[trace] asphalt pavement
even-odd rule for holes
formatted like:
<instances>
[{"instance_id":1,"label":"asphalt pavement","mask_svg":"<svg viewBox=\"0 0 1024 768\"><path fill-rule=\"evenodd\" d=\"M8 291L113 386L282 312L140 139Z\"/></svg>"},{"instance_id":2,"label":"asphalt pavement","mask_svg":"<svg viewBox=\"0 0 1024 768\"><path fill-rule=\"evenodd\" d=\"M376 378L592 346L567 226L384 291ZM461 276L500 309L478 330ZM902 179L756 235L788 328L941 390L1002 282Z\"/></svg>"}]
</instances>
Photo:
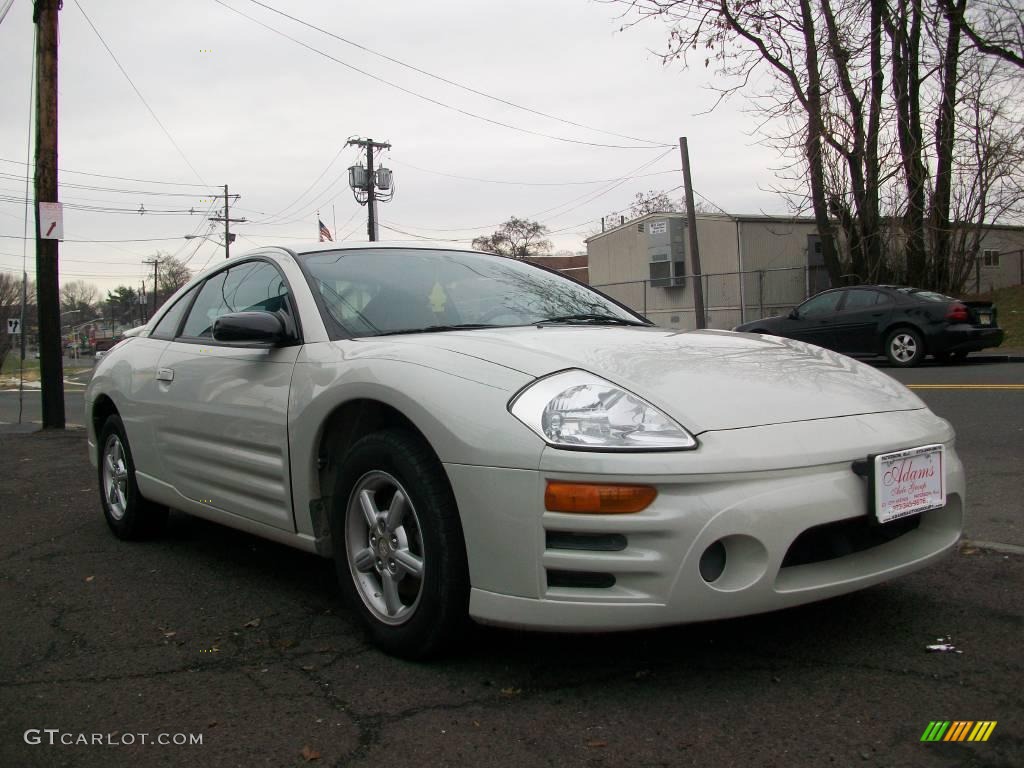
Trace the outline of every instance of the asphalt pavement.
<instances>
[{"instance_id":1,"label":"asphalt pavement","mask_svg":"<svg viewBox=\"0 0 1024 768\"><path fill-rule=\"evenodd\" d=\"M388 658L369 645L338 597L330 562L178 513L164 538L133 545L115 540L103 521L82 430L15 435L0 431L0 624L0 766L304 766L928 766L1024 766L1024 667L1022 663L1024 556L969 545L931 568L853 595L765 616L620 635L544 635L474 627L455 653L426 665ZM1020 438L1024 423L1024 365L973 364L891 372L955 425L968 476L971 538L1021 544ZM989 741L921 743L921 735L933 721L996 721Z\"/></svg>"}]
</instances>

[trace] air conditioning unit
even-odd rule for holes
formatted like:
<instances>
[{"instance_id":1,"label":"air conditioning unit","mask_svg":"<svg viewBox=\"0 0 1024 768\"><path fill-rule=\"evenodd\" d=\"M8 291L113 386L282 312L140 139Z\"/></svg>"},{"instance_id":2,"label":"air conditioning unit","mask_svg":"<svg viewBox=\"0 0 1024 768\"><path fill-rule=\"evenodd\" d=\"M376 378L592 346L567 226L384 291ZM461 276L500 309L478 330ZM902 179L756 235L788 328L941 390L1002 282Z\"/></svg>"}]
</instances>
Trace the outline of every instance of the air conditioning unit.
<instances>
[{"instance_id":1,"label":"air conditioning unit","mask_svg":"<svg viewBox=\"0 0 1024 768\"><path fill-rule=\"evenodd\" d=\"M652 219L648 222L646 228L649 263L649 278L651 287L680 288L686 285L685 246L685 225L681 218Z\"/></svg>"}]
</instances>

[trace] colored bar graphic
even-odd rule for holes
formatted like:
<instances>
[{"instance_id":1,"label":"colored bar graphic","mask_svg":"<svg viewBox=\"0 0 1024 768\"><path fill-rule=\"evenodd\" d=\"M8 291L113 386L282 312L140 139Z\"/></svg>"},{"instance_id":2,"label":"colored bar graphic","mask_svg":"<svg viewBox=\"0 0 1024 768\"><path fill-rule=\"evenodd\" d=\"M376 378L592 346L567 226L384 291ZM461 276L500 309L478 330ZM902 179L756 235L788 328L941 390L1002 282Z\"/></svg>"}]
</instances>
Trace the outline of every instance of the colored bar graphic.
<instances>
[{"instance_id":1,"label":"colored bar graphic","mask_svg":"<svg viewBox=\"0 0 1024 768\"><path fill-rule=\"evenodd\" d=\"M939 741L952 742L972 741L976 742L987 741L997 725L997 721L930 721L921 737L920 742L935 742Z\"/></svg>"}]
</instances>

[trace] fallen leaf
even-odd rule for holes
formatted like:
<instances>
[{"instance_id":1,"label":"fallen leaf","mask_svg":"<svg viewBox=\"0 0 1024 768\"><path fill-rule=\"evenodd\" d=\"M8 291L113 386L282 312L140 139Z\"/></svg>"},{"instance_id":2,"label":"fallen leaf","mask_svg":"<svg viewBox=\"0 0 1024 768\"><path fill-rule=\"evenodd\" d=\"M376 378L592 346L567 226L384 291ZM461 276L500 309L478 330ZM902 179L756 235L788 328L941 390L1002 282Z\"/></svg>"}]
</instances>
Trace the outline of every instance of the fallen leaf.
<instances>
[{"instance_id":1,"label":"fallen leaf","mask_svg":"<svg viewBox=\"0 0 1024 768\"><path fill-rule=\"evenodd\" d=\"M961 554L966 555L970 555L978 553L978 548L974 547L965 547L961 549Z\"/></svg>"},{"instance_id":2,"label":"fallen leaf","mask_svg":"<svg viewBox=\"0 0 1024 768\"><path fill-rule=\"evenodd\" d=\"M602 748L607 747L607 741L598 739L587 741L587 746L593 748Z\"/></svg>"},{"instance_id":3,"label":"fallen leaf","mask_svg":"<svg viewBox=\"0 0 1024 768\"><path fill-rule=\"evenodd\" d=\"M218 725L218 721L214 720L208 723L207 727L210 728L216 727Z\"/></svg>"},{"instance_id":4,"label":"fallen leaf","mask_svg":"<svg viewBox=\"0 0 1024 768\"><path fill-rule=\"evenodd\" d=\"M301 750L300 754L303 759L308 762L321 759L321 754L307 745Z\"/></svg>"},{"instance_id":5,"label":"fallen leaf","mask_svg":"<svg viewBox=\"0 0 1024 768\"><path fill-rule=\"evenodd\" d=\"M85 578L86 583L87 582L91 582L93 581L95 577L93 576L89 576Z\"/></svg>"},{"instance_id":6,"label":"fallen leaf","mask_svg":"<svg viewBox=\"0 0 1024 768\"><path fill-rule=\"evenodd\" d=\"M501 689L502 695L509 696L514 696L522 693L522 688L509 687Z\"/></svg>"},{"instance_id":7,"label":"fallen leaf","mask_svg":"<svg viewBox=\"0 0 1024 768\"><path fill-rule=\"evenodd\" d=\"M256 628L260 626L261 622L261 618L256 618L244 624L245 627L250 628Z\"/></svg>"},{"instance_id":8,"label":"fallen leaf","mask_svg":"<svg viewBox=\"0 0 1024 768\"><path fill-rule=\"evenodd\" d=\"M164 637L167 638L171 638L175 636L176 636L176 631L169 631L164 633Z\"/></svg>"},{"instance_id":9,"label":"fallen leaf","mask_svg":"<svg viewBox=\"0 0 1024 768\"><path fill-rule=\"evenodd\" d=\"M316 669L317 668L313 665L304 665L300 668L305 671L312 671Z\"/></svg>"}]
</instances>

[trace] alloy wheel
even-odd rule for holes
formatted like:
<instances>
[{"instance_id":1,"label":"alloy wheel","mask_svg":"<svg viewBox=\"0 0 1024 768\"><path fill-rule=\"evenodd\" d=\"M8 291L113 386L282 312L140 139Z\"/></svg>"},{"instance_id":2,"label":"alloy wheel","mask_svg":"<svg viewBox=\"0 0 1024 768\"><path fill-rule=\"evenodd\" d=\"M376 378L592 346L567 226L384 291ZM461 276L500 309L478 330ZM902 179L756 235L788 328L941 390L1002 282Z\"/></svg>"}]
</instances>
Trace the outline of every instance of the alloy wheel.
<instances>
[{"instance_id":1,"label":"alloy wheel","mask_svg":"<svg viewBox=\"0 0 1024 768\"><path fill-rule=\"evenodd\" d=\"M102 461L103 492L111 517L115 520L120 520L124 517L128 504L128 471L124 448L117 434L111 434L104 447Z\"/></svg>"},{"instance_id":2,"label":"alloy wheel","mask_svg":"<svg viewBox=\"0 0 1024 768\"><path fill-rule=\"evenodd\" d=\"M890 342L890 348L893 358L902 363L906 363L914 359L918 352L918 344L916 339L910 333L899 333L894 336Z\"/></svg>"},{"instance_id":3,"label":"alloy wheel","mask_svg":"<svg viewBox=\"0 0 1024 768\"><path fill-rule=\"evenodd\" d=\"M414 615L422 594L425 562L420 524L415 508L407 492L396 478L385 472L377 470L366 473L358 480L350 495L346 515L346 546L350 573L362 601L378 620L389 625L402 625Z\"/></svg>"}]
</instances>

